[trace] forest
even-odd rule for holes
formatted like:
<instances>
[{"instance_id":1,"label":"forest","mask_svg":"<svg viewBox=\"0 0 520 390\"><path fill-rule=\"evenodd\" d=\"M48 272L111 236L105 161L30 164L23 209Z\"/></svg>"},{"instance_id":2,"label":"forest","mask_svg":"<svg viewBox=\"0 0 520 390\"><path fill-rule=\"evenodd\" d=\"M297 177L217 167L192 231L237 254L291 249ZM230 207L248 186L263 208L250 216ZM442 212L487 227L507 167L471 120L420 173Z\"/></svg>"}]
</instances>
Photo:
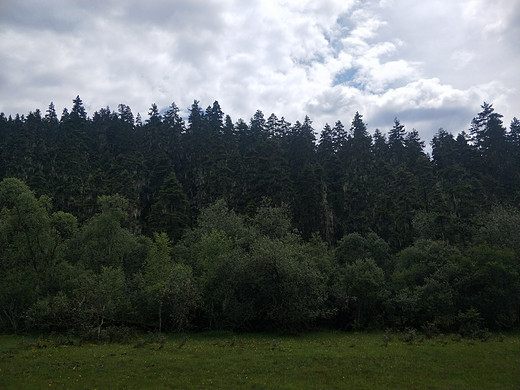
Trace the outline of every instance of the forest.
<instances>
[{"instance_id":1,"label":"forest","mask_svg":"<svg viewBox=\"0 0 520 390\"><path fill-rule=\"evenodd\" d=\"M491 104L483 103L468 129L455 135L441 128L431 140L428 154L417 130L406 130L397 117L386 133L377 129L370 135L362 115L357 112L347 128L340 120L317 131L308 116L292 124L272 113L267 119L259 109L248 122L225 115L217 101L204 110L197 100L190 106L186 123L175 103L161 112L153 103L145 120L122 103L115 112L106 106L89 117L79 95L70 110L64 109L59 119L52 102L44 114L40 110L13 117L0 114L0 333L30 331L83 333L99 339L125 329L178 332L218 329L238 331L300 331L312 329L421 329L427 331L454 331L471 336L488 329L509 329L520 325L520 121L515 117L507 128Z\"/></svg>"}]
</instances>

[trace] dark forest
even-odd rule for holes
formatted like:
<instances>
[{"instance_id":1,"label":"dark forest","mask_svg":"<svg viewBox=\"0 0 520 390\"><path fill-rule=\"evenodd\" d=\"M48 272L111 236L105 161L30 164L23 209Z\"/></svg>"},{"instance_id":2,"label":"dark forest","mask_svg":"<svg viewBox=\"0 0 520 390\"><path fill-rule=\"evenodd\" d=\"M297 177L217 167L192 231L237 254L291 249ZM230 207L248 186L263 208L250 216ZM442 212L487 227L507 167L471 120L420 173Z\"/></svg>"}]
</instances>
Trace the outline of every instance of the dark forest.
<instances>
[{"instance_id":1,"label":"dark forest","mask_svg":"<svg viewBox=\"0 0 520 390\"><path fill-rule=\"evenodd\" d=\"M348 126L339 121L315 130L309 117L291 124L284 119L257 111L249 121L233 121L216 102L204 109L195 100L185 121L175 103L162 112L153 103L145 120L121 103L116 111L104 107L89 117L79 96L59 119L52 102L44 114L39 110L13 118L0 115L0 331L90 332L97 339L122 329L177 331L220 329L239 331L297 331L324 327L336 329L409 328L476 334L487 329L508 329L520 325L520 121L514 117L508 129L491 104L483 103L468 129L455 135L440 128L430 142L431 156L415 129L407 130L397 117L386 133L376 129L372 135L358 112Z\"/></svg>"}]
</instances>

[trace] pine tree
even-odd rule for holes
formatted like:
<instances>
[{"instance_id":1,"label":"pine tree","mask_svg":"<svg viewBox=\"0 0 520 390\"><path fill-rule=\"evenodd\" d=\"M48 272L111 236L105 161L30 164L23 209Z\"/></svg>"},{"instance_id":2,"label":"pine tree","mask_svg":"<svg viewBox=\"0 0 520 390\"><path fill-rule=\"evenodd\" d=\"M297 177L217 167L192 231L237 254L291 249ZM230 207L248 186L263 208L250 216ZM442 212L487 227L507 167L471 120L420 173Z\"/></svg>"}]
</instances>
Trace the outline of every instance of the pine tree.
<instances>
[{"instance_id":1,"label":"pine tree","mask_svg":"<svg viewBox=\"0 0 520 390\"><path fill-rule=\"evenodd\" d=\"M356 112L351 125L350 131L352 139L352 146L356 149L360 149L364 151L364 152L369 151L372 141L372 139L362 118L363 116L357 112Z\"/></svg>"},{"instance_id":2,"label":"pine tree","mask_svg":"<svg viewBox=\"0 0 520 390\"><path fill-rule=\"evenodd\" d=\"M346 147L347 153L344 160L344 171L343 184L345 204L344 205L345 225L344 230L350 232L357 232L364 233L369 231L374 202L372 194L374 193L372 181L375 175L373 158L371 151L371 138L367 130L366 125L362 119L362 115L356 112L351 124L350 133Z\"/></svg>"},{"instance_id":3,"label":"pine tree","mask_svg":"<svg viewBox=\"0 0 520 390\"><path fill-rule=\"evenodd\" d=\"M58 120L57 116L53 102L52 101L49 105L48 109L44 118L44 121L50 125L55 126L58 124Z\"/></svg>"},{"instance_id":4,"label":"pine tree","mask_svg":"<svg viewBox=\"0 0 520 390\"><path fill-rule=\"evenodd\" d=\"M219 101L214 101L213 105L208 107L205 117L208 122L209 127L213 133L217 133L219 134L223 133L224 122L223 122L224 114L218 102Z\"/></svg>"},{"instance_id":5,"label":"pine tree","mask_svg":"<svg viewBox=\"0 0 520 390\"><path fill-rule=\"evenodd\" d=\"M338 120L332 129L331 135L333 148L336 153L345 152L345 147L346 149L348 139L348 135L341 121Z\"/></svg>"},{"instance_id":6,"label":"pine tree","mask_svg":"<svg viewBox=\"0 0 520 390\"><path fill-rule=\"evenodd\" d=\"M148 114L149 118L146 120L146 124L150 125L151 126L158 126L162 119L157 106L154 102L150 108Z\"/></svg>"},{"instance_id":7,"label":"pine tree","mask_svg":"<svg viewBox=\"0 0 520 390\"><path fill-rule=\"evenodd\" d=\"M509 142L518 148L520 148L520 120L519 120L515 117L511 120L510 127L510 131L508 136Z\"/></svg>"},{"instance_id":8,"label":"pine tree","mask_svg":"<svg viewBox=\"0 0 520 390\"><path fill-rule=\"evenodd\" d=\"M118 107L119 118L120 118L122 122L127 123L133 126L134 124L134 117L130 107L124 104L119 104Z\"/></svg>"},{"instance_id":9,"label":"pine tree","mask_svg":"<svg viewBox=\"0 0 520 390\"><path fill-rule=\"evenodd\" d=\"M343 183L344 168L341 163L336 149L333 144L333 131L329 124L325 124L324 128L322 131L317 150L317 158L322 170L322 199L324 212L323 231L323 237L328 243L333 244L343 235L344 198Z\"/></svg>"},{"instance_id":10,"label":"pine tree","mask_svg":"<svg viewBox=\"0 0 520 390\"><path fill-rule=\"evenodd\" d=\"M162 232L167 233L171 240L176 241L181 238L183 231L188 225L190 220L189 215L189 203L180 183L176 178L175 173L171 172L164 180L160 188L156 202L151 206L151 212L148 217L149 231L154 232Z\"/></svg>"},{"instance_id":11,"label":"pine tree","mask_svg":"<svg viewBox=\"0 0 520 390\"><path fill-rule=\"evenodd\" d=\"M400 161L400 158L403 157L404 145L406 131L405 131L404 127L396 117L394 120L394 125L389 132L388 139L388 145L391 159L395 162Z\"/></svg>"},{"instance_id":12,"label":"pine tree","mask_svg":"<svg viewBox=\"0 0 520 390\"><path fill-rule=\"evenodd\" d=\"M482 110L477 116L472 119L470 130L470 138L476 148L480 150L485 149L486 140L487 136L487 124L491 116L494 112L494 109L491 104L485 102L481 105Z\"/></svg>"},{"instance_id":13,"label":"pine tree","mask_svg":"<svg viewBox=\"0 0 520 390\"><path fill-rule=\"evenodd\" d=\"M140 113L138 113L135 120L135 125L137 128L141 128L143 126L142 121L142 119Z\"/></svg>"},{"instance_id":14,"label":"pine tree","mask_svg":"<svg viewBox=\"0 0 520 390\"><path fill-rule=\"evenodd\" d=\"M77 122L83 122L87 120L87 114L82 101L78 94L78 96L73 100L73 107L70 114L70 119Z\"/></svg>"},{"instance_id":15,"label":"pine tree","mask_svg":"<svg viewBox=\"0 0 520 390\"><path fill-rule=\"evenodd\" d=\"M191 106L190 113L188 118L188 122L189 126L188 128L190 133L196 133L204 131L204 114L202 110L199 105L200 101L195 100Z\"/></svg>"},{"instance_id":16,"label":"pine tree","mask_svg":"<svg viewBox=\"0 0 520 390\"><path fill-rule=\"evenodd\" d=\"M512 189L512 184L510 180L510 168L513 164L509 161L508 148L508 141L505 129L502 122L502 115L495 112L491 104L485 103L481 106L482 110L472 121L470 129L470 133L474 148L476 149L478 158L475 165L480 179L488 190L487 194L489 201L502 200L506 198Z\"/></svg>"}]
</instances>

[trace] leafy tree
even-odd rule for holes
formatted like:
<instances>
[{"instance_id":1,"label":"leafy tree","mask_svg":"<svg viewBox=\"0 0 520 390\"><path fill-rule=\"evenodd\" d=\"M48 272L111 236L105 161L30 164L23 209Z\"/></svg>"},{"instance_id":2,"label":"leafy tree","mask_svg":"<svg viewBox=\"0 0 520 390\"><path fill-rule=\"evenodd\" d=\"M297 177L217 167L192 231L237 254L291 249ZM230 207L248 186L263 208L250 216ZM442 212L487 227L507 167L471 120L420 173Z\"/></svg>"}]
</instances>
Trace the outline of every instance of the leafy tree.
<instances>
[{"instance_id":1,"label":"leafy tree","mask_svg":"<svg viewBox=\"0 0 520 390\"><path fill-rule=\"evenodd\" d=\"M495 249L484 244L476 247L469 248L464 255L456 259L460 265L460 273L455 284L459 297L458 307L463 312L474 308L481 315L485 325L490 328L510 328L519 322L520 294L520 281L518 263L512 251L505 249Z\"/></svg>"},{"instance_id":2,"label":"leafy tree","mask_svg":"<svg viewBox=\"0 0 520 390\"><path fill-rule=\"evenodd\" d=\"M192 256L195 260L194 269L197 275L202 294L203 320L209 328L245 328L254 320L254 307L251 302L238 296L244 292L238 287L242 284L242 280L245 276L245 258L243 252L239 246L237 247L233 239L228 236L216 227L208 234L204 234L192 248Z\"/></svg>"},{"instance_id":3,"label":"leafy tree","mask_svg":"<svg viewBox=\"0 0 520 390\"><path fill-rule=\"evenodd\" d=\"M392 277L395 285L401 287L420 285L430 276L442 267L449 263L450 259L460 253L456 248L442 241L424 240L418 240L411 246L404 249L398 253L395 259L395 269Z\"/></svg>"},{"instance_id":4,"label":"leafy tree","mask_svg":"<svg viewBox=\"0 0 520 390\"><path fill-rule=\"evenodd\" d=\"M130 311L130 304L126 287L125 276L122 268L118 267L103 266L99 273L89 272L80 274L75 283L73 298L77 303L79 312L81 313L83 325L87 327L94 326L97 330L97 338L100 339L102 327L108 322L114 324L123 324L127 313Z\"/></svg>"},{"instance_id":5,"label":"leafy tree","mask_svg":"<svg viewBox=\"0 0 520 390\"><path fill-rule=\"evenodd\" d=\"M26 312L40 294L44 294L49 290L53 272L60 252L65 240L75 232L77 221L72 215L61 212L51 213L50 198L43 196L37 199L27 186L18 179L7 178L0 182L0 204L2 208L0 214L0 245L3 249L0 253L0 282L2 286L0 295L2 311L0 315L0 322L5 326L10 326L16 333Z\"/></svg>"},{"instance_id":6,"label":"leafy tree","mask_svg":"<svg viewBox=\"0 0 520 390\"><path fill-rule=\"evenodd\" d=\"M57 252L64 239L69 237L75 231L77 222L72 215L61 212L50 214L51 209L50 198L43 196L37 199L27 186L18 179L7 178L0 182L0 204L2 204L1 218L2 222L1 226L2 240L5 245L2 255L2 266L17 268L26 266L30 267L36 276L44 283L48 277L49 273L56 261Z\"/></svg>"},{"instance_id":7,"label":"leafy tree","mask_svg":"<svg viewBox=\"0 0 520 390\"><path fill-rule=\"evenodd\" d=\"M382 320L383 311L381 310L382 304L386 297L386 284L383 270L377 266L373 259L369 258L359 258L346 264L342 264L336 269L331 281L332 284L330 294L334 305L336 326L344 329L349 327L358 328L366 326L372 322Z\"/></svg>"},{"instance_id":8,"label":"leafy tree","mask_svg":"<svg viewBox=\"0 0 520 390\"><path fill-rule=\"evenodd\" d=\"M68 258L73 259L77 259L81 264L97 273L101 272L103 267L110 267L115 268L122 267L126 262L130 261L129 257L137 245L136 239L127 228L122 226L127 216L126 210L128 206L128 201L120 195L114 195L112 196L102 196L98 199L101 212L92 218L83 228L73 240L75 244L69 250Z\"/></svg>"},{"instance_id":9,"label":"leafy tree","mask_svg":"<svg viewBox=\"0 0 520 390\"><path fill-rule=\"evenodd\" d=\"M495 206L488 212L484 213L478 217L478 221L477 230L474 234L474 240L475 244L486 243L492 247L506 250L510 250L514 252L517 259L520 260L520 214L519 210L512 208L506 208L502 206Z\"/></svg>"},{"instance_id":10,"label":"leafy tree","mask_svg":"<svg viewBox=\"0 0 520 390\"><path fill-rule=\"evenodd\" d=\"M343 237L337 244L335 248L335 255L336 261L340 264L351 264L357 260L370 258L374 260L378 266L386 272L390 271L390 249L388 244L374 232L371 232L364 236L358 233L351 233Z\"/></svg>"},{"instance_id":11,"label":"leafy tree","mask_svg":"<svg viewBox=\"0 0 520 390\"><path fill-rule=\"evenodd\" d=\"M157 306L158 320L158 327L160 333L162 329L163 308L164 302L170 291L169 278L172 265L170 241L165 233L157 234L154 234L154 243L146 260L144 266L144 277L146 285L146 292L150 299L152 305Z\"/></svg>"},{"instance_id":12,"label":"leafy tree","mask_svg":"<svg viewBox=\"0 0 520 390\"><path fill-rule=\"evenodd\" d=\"M290 235L294 233L290 217L290 213L287 207L274 207L269 204L263 204L258 210L252 221L253 226L258 233L272 239L285 240Z\"/></svg>"},{"instance_id":13,"label":"leafy tree","mask_svg":"<svg viewBox=\"0 0 520 390\"><path fill-rule=\"evenodd\" d=\"M187 235L184 241L186 247L184 256L195 261L193 268L201 287L203 306L203 320L211 327L224 327L236 329L288 329L309 323L320 317L326 297L326 277L317 269L319 261L301 246L299 238L290 231L290 225L283 210L267 207L261 208L251 226L226 208L224 203L219 202L202 212L194 236ZM280 223L276 233L267 228L278 222Z\"/></svg>"},{"instance_id":14,"label":"leafy tree","mask_svg":"<svg viewBox=\"0 0 520 390\"><path fill-rule=\"evenodd\" d=\"M197 228L191 234L198 238L203 234L208 234L212 232L216 229L223 232L227 236L236 241L246 241L250 235L250 231L246 225L243 217L231 210L225 200L221 199L206 208L202 210L197 220Z\"/></svg>"},{"instance_id":15,"label":"leafy tree","mask_svg":"<svg viewBox=\"0 0 520 390\"><path fill-rule=\"evenodd\" d=\"M165 233L154 234L154 243L146 259L144 266L144 273L145 291L147 295L149 304L157 309L158 329L161 333L165 323L170 323L175 331L180 331L186 329L190 320L190 314L195 308L198 302L198 290L192 275L191 268L183 264L174 263L172 259L171 243L168 237ZM166 311L169 315L166 322L163 313Z\"/></svg>"},{"instance_id":16,"label":"leafy tree","mask_svg":"<svg viewBox=\"0 0 520 390\"><path fill-rule=\"evenodd\" d=\"M326 295L326 278L317 269L315 263L301 254L301 249L296 245L284 244L277 240L272 240L264 237L256 240L251 249L251 265L254 272L257 289L254 295L253 306L257 309L256 318L257 324L262 324L265 329L289 329L300 328L321 317Z\"/></svg>"},{"instance_id":17,"label":"leafy tree","mask_svg":"<svg viewBox=\"0 0 520 390\"><path fill-rule=\"evenodd\" d=\"M351 263L358 259L361 259L367 257L365 246L365 240L360 233L352 233L343 237L338 243L336 248L335 255L337 260L340 264L344 264Z\"/></svg>"},{"instance_id":18,"label":"leafy tree","mask_svg":"<svg viewBox=\"0 0 520 390\"><path fill-rule=\"evenodd\" d=\"M394 295L387 301L389 314L396 319L401 326L409 326L420 327L430 323L447 329L455 322L457 293L455 282L459 274L458 267L452 260L461 254L456 248L442 241L419 240L412 246L404 249L397 254L395 261L395 267L392 277Z\"/></svg>"},{"instance_id":19,"label":"leafy tree","mask_svg":"<svg viewBox=\"0 0 520 390\"><path fill-rule=\"evenodd\" d=\"M38 298L38 289L37 291L38 282L37 278L29 267L20 266L16 268L6 268L2 266L0 277L0 303L1 307L0 312L0 329L3 331L12 331L16 334L24 324L24 319L27 312Z\"/></svg>"},{"instance_id":20,"label":"leafy tree","mask_svg":"<svg viewBox=\"0 0 520 390\"><path fill-rule=\"evenodd\" d=\"M51 332L62 331L70 331L78 327L80 321L78 321L78 314L75 310L75 306L73 300L66 294L62 291L58 291L55 295L44 296L39 298L26 312L26 323L28 328L37 329L41 331Z\"/></svg>"}]
</instances>

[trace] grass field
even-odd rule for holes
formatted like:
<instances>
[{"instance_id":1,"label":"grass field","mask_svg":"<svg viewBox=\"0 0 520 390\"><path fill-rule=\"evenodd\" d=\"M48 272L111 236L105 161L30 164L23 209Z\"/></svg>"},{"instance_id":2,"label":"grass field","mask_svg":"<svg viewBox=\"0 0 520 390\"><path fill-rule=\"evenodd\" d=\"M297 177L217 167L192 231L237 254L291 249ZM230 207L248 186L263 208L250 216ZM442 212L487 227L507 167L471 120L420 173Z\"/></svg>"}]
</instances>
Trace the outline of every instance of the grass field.
<instances>
[{"instance_id":1,"label":"grass field","mask_svg":"<svg viewBox=\"0 0 520 390\"><path fill-rule=\"evenodd\" d=\"M453 336L437 336L431 339L419 337L405 337L401 334L324 332L292 336L261 334L205 333L191 335L141 336L127 343L87 344L60 345L64 341L58 337L16 336L0 336L0 389L254 389L492 389L520 389L520 343L518 335L493 335L486 341L463 339Z\"/></svg>"}]
</instances>

